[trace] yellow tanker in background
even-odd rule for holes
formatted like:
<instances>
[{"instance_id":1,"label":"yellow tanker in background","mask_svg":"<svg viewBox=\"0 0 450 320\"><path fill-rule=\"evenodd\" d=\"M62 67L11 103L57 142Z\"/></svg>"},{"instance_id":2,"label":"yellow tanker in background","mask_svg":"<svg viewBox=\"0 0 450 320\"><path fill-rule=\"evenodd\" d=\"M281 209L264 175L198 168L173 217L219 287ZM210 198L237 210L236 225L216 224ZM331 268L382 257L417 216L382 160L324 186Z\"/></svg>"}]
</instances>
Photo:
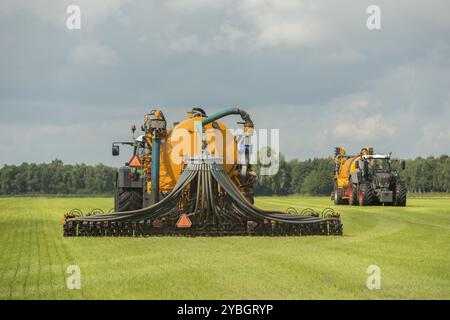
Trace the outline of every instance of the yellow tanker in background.
<instances>
[{"instance_id":1,"label":"yellow tanker in background","mask_svg":"<svg viewBox=\"0 0 450 320\"><path fill-rule=\"evenodd\" d=\"M344 204L365 206L382 204L387 205L406 206L407 190L405 184L401 180L398 172L391 169L391 155L375 154L373 148L363 148L358 155L351 156L347 154L344 147L337 147L335 150L335 173L333 177L333 188L332 199L336 205ZM401 160L401 168L405 169L405 162Z\"/></svg>"}]
</instances>

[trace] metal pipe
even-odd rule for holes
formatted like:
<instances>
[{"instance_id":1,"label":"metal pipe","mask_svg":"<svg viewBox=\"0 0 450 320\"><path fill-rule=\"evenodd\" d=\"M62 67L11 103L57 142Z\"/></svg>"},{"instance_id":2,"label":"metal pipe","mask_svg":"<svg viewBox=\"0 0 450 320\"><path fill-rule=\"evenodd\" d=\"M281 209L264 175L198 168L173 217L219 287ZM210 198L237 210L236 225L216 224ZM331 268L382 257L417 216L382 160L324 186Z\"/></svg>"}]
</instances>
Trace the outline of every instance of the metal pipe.
<instances>
[{"instance_id":1,"label":"metal pipe","mask_svg":"<svg viewBox=\"0 0 450 320\"><path fill-rule=\"evenodd\" d=\"M200 121L199 126L198 128L200 132L203 132L204 127L210 123L230 115L240 115L242 119L244 122L244 126L253 128L254 127L253 122L247 112L241 109L237 108L230 108L225 110L208 117L201 122Z\"/></svg>"},{"instance_id":2,"label":"metal pipe","mask_svg":"<svg viewBox=\"0 0 450 320\"><path fill-rule=\"evenodd\" d=\"M202 139L202 150L204 151L206 148L206 135L204 131L204 127L209 124L217 120L225 117L231 115L240 115L244 123L244 129L249 128L253 129L254 127L253 121L251 119L249 114L245 111L241 109L237 108L230 108L220 112L208 117L202 121L197 123L197 132L201 133ZM249 159L249 155L246 153L246 166L248 166ZM246 148L250 148L247 144L249 140L249 138L246 142Z\"/></svg>"},{"instance_id":3,"label":"metal pipe","mask_svg":"<svg viewBox=\"0 0 450 320\"><path fill-rule=\"evenodd\" d=\"M151 178L151 199L153 204L159 202L159 193L160 171L160 147L161 139L159 133L155 132L155 137L152 142L152 155Z\"/></svg>"}]
</instances>

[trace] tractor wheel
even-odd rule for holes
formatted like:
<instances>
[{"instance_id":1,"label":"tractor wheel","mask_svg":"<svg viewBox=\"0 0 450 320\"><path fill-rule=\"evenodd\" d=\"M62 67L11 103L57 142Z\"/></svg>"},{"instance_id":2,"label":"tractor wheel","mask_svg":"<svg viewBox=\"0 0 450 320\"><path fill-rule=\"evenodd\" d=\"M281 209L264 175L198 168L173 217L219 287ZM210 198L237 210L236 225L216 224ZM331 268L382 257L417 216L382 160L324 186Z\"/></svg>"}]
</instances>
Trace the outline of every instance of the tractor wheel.
<instances>
[{"instance_id":1,"label":"tractor wheel","mask_svg":"<svg viewBox=\"0 0 450 320\"><path fill-rule=\"evenodd\" d=\"M358 193L358 202L360 206L368 206L372 205L376 203L376 196L375 192L370 184L371 183L364 183L360 185Z\"/></svg>"},{"instance_id":2,"label":"tractor wheel","mask_svg":"<svg viewBox=\"0 0 450 320\"><path fill-rule=\"evenodd\" d=\"M135 210L143 208L143 198L142 189L120 188L116 192L116 211L121 212Z\"/></svg>"},{"instance_id":3,"label":"tractor wheel","mask_svg":"<svg viewBox=\"0 0 450 320\"><path fill-rule=\"evenodd\" d=\"M404 183L403 182L399 182L396 184L395 191L395 205L398 206L406 206L407 193L407 189Z\"/></svg>"},{"instance_id":4,"label":"tractor wheel","mask_svg":"<svg viewBox=\"0 0 450 320\"><path fill-rule=\"evenodd\" d=\"M357 185L354 184L350 182L349 185L349 205L357 205L358 203L358 194Z\"/></svg>"},{"instance_id":5,"label":"tractor wheel","mask_svg":"<svg viewBox=\"0 0 450 320\"><path fill-rule=\"evenodd\" d=\"M334 193L333 191L334 198L333 200L335 205L340 205L344 204L344 200L342 198L342 193L343 195L342 189L339 189L337 185L337 182L335 182L334 185Z\"/></svg>"}]
</instances>

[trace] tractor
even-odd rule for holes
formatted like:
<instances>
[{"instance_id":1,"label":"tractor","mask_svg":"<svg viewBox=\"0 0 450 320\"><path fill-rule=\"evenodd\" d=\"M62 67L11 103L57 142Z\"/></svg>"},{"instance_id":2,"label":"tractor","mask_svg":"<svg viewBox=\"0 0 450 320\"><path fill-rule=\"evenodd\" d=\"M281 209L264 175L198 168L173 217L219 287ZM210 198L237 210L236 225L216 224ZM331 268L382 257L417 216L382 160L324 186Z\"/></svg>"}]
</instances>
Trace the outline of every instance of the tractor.
<instances>
[{"instance_id":1,"label":"tractor","mask_svg":"<svg viewBox=\"0 0 450 320\"><path fill-rule=\"evenodd\" d=\"M357 156L348 156L344 147L335 147L335 171L333 177L333 186L332 199L335 205L341 205L345 204L352 205L369 206L374 205L397 206L406 206L407 194L407 189L398 172L391 167L391 154L387 155L383 154L374 154L373 148L363 148ZM405 170L405 160L400 161L400 169Z\"/></svg>"},{"instance_id":2,"label":"tractor","mask_svg":"<svg viewBox=\"0 0 450 320\"><path fill-rule=\"evenodd\" d=\"M74 209L65 214L63 220L64 237L85 236L229 236L262 235L267 236L342 235L342 225L339 214L329 207L320 213L311 209L305 209L300 212L291 207L285 212L263 210L255 206L253 187L256 177L250 162L253 147L251 143L254 132L254 125L249 113L239 108L230 108L209 116L200 108L193 108L181 122L176 122L169 128L166 118L161 110L156 109L146 114L141 128L142 134L135 138L136 126L132 126L133 142L113 142L112 147L112 155L119 156L121 144L134 147L131 157L124 167L119 168L116 175L115 208L112 213L104 213L97 209L84 215L79 209ZM219 120L232 115L241 116L242 133L234 134Z\"/></svg>"},{"instance_id":3,"label":"tractor","mask_svg":"<svg viewBox=\"0 0 450 320\"><path fill-rule=\"evenodd\" d=\"M120 145L128 145L133 147L131 159L124 166L119 168L116 174L115 195L115 211L120 212L140 209L158 202L166 196L174 187L184 168L183 157L192 157L195 152L195 148L201 138L194 133L197 129L195 123L207 118L206 112L201 108L193 108L188 114L188 118L181 122L175 122L172 129L167 129L167 121L161 110L152 110L146 117L144 123L141 127L142 134L135 138L136 126L131 127L133 138L133 142L112 142L112 155L117 157L120 153ZM254 204L254 195L253 186L257 174L252 170L248 156L244 164L237 163L236 155L238 146L237 141L238 137L230 136L223 124L216 121L212 121L206 128L215 131L216 135L212 134L204 142L206 150L212 150L215 155L224 158L231 157L231 161L225 164L225 168L230 174L242 193L250 203ZM253 125L247 112L236 109L234 113L243 115L247 122L244 127L248 131ZM180 146L180 137L184 139L182 147L188 145L178 154L174 155L174 150L178 150ZM249 151L249 142L244 135L245 145L239 150ZM226 146L218 145L219 141Z\"/></svg>"}]
</instances>

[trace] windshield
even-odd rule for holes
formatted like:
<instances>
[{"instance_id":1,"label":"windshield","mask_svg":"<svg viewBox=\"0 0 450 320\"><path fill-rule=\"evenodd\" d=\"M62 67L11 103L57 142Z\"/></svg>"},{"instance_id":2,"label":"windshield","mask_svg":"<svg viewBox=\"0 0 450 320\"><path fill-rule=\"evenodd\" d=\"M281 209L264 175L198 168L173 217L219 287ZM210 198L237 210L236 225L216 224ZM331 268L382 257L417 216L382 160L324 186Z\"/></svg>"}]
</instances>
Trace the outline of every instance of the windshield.
<instances>
[{"instance_id":1,"label":"windshield","mask_svg":"<svg viewBox=\"0 0 450 320\"><path fill-rule=\"evenodd\" d=\"M370 159L369 162L369 169L374 172L377 173L390 173L390 163L389 159Z\"/></svg>"}]
</instances>

